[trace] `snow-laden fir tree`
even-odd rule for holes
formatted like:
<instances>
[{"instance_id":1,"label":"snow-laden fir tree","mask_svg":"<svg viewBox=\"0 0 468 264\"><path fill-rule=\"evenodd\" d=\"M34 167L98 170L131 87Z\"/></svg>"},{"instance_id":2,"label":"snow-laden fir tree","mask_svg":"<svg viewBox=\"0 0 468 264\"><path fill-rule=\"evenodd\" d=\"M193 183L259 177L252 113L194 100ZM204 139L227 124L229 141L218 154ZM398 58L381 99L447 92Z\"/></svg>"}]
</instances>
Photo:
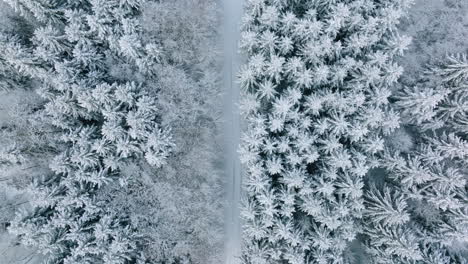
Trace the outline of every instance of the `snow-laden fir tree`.
<instances>
[{"instance_id":1,"label":"snow-laden fir tree","mask_svg":"<svg viewBox=\"0 0 468 264\"><path fill-rule=\"evenodd\" d=\"M151 66L157 59L146 55L147 50L139 41L139 28L134 18L143 1L5 1L24 15L31 15L40 22L31 38L26 40L10 34L3 34L1 38L1 58L27 76L41 82L40 95L47 101L41 115L59 130L58 134L65 150L57 156L50 165L52 172L37 180L30 190L34 197L31 202L31 208L18 214L11 224L10 231L19 236L23 244L33 246L46 256L48 263L144 263L146 259L142 252L143 236L125 213L115 211L97 198L101 189L113 184L126 185L126 179L120 177L120 170L127 162L143 158L151 165L162 167L173 145L169 131L159 125L158 118L160 114L154 98L148 93L145 84L118 80L111 75L106 59L117 59L124 55L127 62L137 68L148 67L146 71L150 74Z\"/></svg>"},{"instance_id":2,"label":"snow-laden fir tree","mask_svg":"<svg viewBox=\"0 0 468 264\"><path fill-rule=\"evenodd\" d=\"M467 122L468 118L468 62L465 54L448 55L443 62L430 66L422 84L427 88L413 87L406 87L397 95L395 104L401 111L406 125L412 125L419 143L409 153L403 154L397 149L388 149L382 159L382 163L388 171L390 186L381 191L373 190L367 194L366 220L367 248L375 263L467 263L466 254L466 246L468 242L468 194L467 190L468 138Z\"/></svg>"},{"instance_id":3,"label":"snow-laden fir tree","mask_svg":"<svg viewBox=\"0 0 468 264\"><path fill-rule=\"evenodd\" d=\"M256 264L287 263L295 264L310 263L347 263L343 253L359 232L363 207L363 177L374 165L374 156L384 149L383 136L399 126L399 116L388 109L389 87L393 85L402 73L402 68L395 63L395 57L400 56L409 44L409 38L399 35L396 26L411 1L394 0L376 1L369 0L347 1L248 0L243 20L241 48L249 59L240 71L240 82L244 91L242 108L248 127L244 135L240 153L246 171L245 186L246 197L243 208L244 226L243 262Z\"/></svg>"}]
</instances>

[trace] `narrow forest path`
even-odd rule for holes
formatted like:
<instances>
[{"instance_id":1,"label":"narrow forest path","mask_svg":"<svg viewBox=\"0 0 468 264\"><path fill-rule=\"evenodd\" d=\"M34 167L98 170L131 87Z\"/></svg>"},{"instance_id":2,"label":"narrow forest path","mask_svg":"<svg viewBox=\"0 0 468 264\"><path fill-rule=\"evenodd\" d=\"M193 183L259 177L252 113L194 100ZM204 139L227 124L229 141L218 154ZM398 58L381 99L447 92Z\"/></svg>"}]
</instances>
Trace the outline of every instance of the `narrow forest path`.
<instances>
[{"instance_id":1,"label":"narrow forest path","mask_svg":"<svg viewBox=\"0 0 468 264\"><path fill-rule=\"evenodd\" d=\"M240 161L237 152L240 140L240 118L238 106L239 106L239 87L236 78L241 59L238 50L238 44L240 32L239 26L242 14L243 0L223 0L224 18L223 34L224 46L224 67L223 72L225 92L224 103L225 136L226 152L225 156L226 162L226 193L225 232L226 237L225 244L225 264L235 264L240 263L239 259L241 250L241 228L239 216L239 209L241 190L241 171Z\"/></svg>"}]
</instances>

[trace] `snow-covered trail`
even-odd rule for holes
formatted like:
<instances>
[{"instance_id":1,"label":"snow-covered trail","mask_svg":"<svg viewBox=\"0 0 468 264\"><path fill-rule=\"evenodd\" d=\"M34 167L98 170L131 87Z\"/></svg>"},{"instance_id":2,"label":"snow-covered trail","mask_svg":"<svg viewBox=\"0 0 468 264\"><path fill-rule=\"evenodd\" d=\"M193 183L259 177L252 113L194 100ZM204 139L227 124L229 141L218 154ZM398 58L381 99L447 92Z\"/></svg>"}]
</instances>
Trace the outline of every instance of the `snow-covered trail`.
<instances>
[{"instance_id":1,"label":"snow-covered trail","mask_svg":"<svg viewBox=\"0 0 468 264\"><path fill-rule=\"evenodd\" d=\"M242 14L243 0L222 0L224 12L223 38L224 42L224 67L223 71L225 92L224 103L225 136L226 152L226 190L227 200L225 216L225 264L232 264L240 263L239 259L241 250L241 228L239 216L239 209L241 190L241 168L239 158L237 152L240 140L240 119L238 107L239 105L239 87L236 81L236 77L241 60L238 50L239 32L239 27Z\"/></svg>"}]
</instances>

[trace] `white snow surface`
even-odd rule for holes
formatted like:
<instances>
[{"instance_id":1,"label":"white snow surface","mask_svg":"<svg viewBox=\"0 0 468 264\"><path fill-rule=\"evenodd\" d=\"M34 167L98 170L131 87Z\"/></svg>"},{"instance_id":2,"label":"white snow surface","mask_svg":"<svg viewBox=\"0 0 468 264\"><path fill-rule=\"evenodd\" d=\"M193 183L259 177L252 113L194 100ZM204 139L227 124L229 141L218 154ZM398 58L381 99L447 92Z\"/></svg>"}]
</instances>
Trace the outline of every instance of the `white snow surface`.
<instances>
[{"instance_id":1,"label":"white snow surface","mask_svg":"<svg viewBox=\"0 0 468 264\"><path fill-rule=\"evenodd\" d=\"M237 74L241 61L241 57L238 51L238 45L240 33L239 28L242 14L243 4L244 0L223 0L224 16L223 34L224 46L224 67L223 72L225 92L224 103L225 136L226 152L225 156L226 184L226 200L227 198L225 217L225 264L235 264L240 263L241 243L241 225L239 217L239 210L241 191L241 170L240 161L237 153L240 141L240 132L239 95L239 86L237 80Z\"/></svg>"}]
</instances>

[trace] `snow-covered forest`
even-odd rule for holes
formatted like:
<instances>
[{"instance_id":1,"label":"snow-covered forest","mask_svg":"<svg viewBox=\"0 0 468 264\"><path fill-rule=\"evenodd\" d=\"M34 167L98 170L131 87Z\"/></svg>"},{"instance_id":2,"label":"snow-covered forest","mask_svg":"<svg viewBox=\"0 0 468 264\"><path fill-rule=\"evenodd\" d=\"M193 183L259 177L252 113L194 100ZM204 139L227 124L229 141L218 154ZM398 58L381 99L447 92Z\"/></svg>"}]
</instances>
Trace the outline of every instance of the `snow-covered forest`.
<instances>
[{"instance_id":1,"label":"snow-covered forest","mask_svg":"<svg viewBox=\"0 0 468 264\"><path fill-rule=\"evenodd\" d=\"M1 5L2 17L0 52L2 87L2 194L3 200L2 224L14 238L10 243L32 249L48 263L217 263L222 258L223 235L223 205L221 141L221 78L218 69L221 62L218 35L219 8L214 0L154 1L72 1L6 1Z\"/></svg>"},{"instance_id":2,"label":"snow-covered forest","mask_svg":"<svg viewBox=\"0 0 468 264\"><path fill-rule=\"evenodd\" d=\"M221 264L398 264L468 264L468 1L457 0L0 0L0 264Z\"/></svg>"}]
</instances>

